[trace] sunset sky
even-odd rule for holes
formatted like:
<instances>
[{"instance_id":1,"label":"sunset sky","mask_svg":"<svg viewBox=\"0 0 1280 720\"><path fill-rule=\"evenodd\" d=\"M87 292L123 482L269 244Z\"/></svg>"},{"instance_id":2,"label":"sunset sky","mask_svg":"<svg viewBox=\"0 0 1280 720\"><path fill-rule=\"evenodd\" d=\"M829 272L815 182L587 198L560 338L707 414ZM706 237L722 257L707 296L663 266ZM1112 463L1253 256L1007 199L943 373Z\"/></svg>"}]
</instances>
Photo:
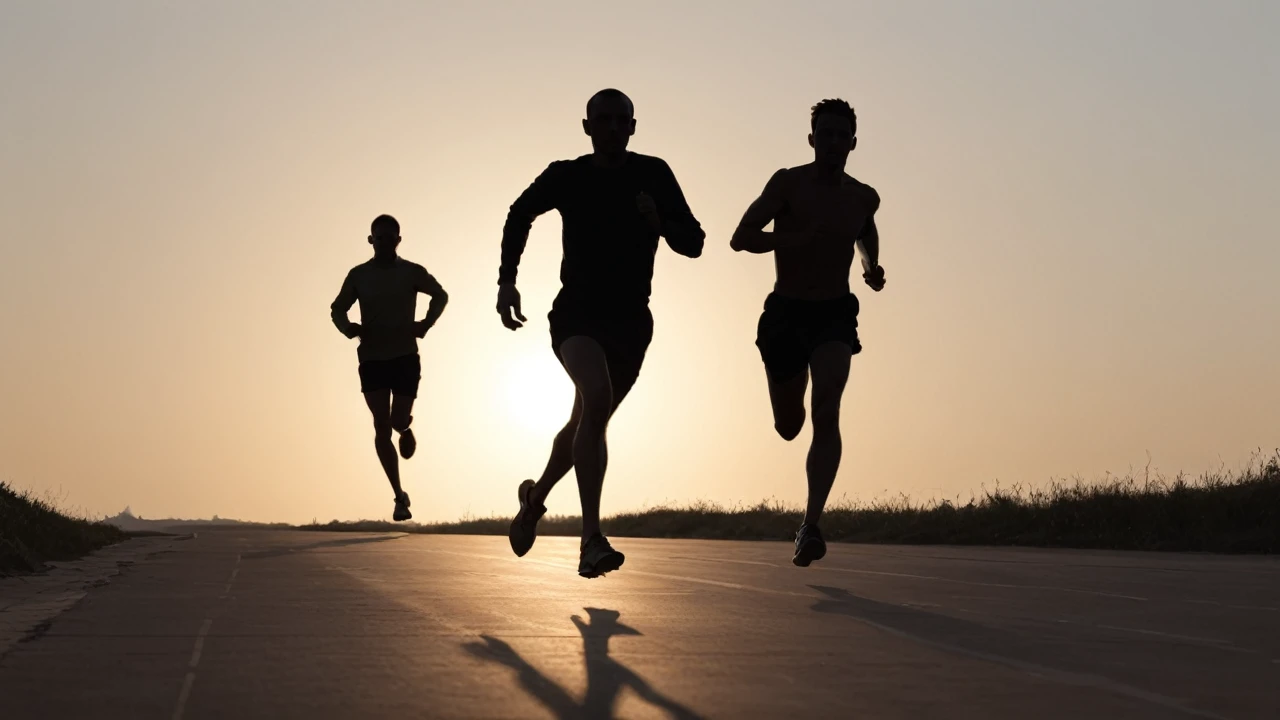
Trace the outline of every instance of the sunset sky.
<instances>
[{"instance_id":1,"label":"sunset sky","mask_svg":"<svg viewBox=\"0 0 1280 720\"><path fill-rule=\"evenodd\" d=\"M1280 442L1280 2L966 2L402 2L256 1L174 2L0 1L0 478L98 516L130 506L143 517L221 517L289 521L390 517L392 495L379 467L356 371L356 347L331 326L328 307L348 269L369 257L368 222L384 211L401 219L404 256L428 267L452 296L446 314L422 344L424 374L415 419L420 451L402 472L419 521L514 512L516 483L541 472L552 437L568 415L573 390L550 351L546 314L558 286L560 218L552 212L536 222L520 272L527 327L512 334L494 312L500 233L509 204L550 161L589 152L579 121L592 92L613 85L633 97L639 127L631 149L667 159L708 235L705 255L692 261L660 248L654 282L655 337L638 384L611 425L604 513L707 498L721 503L803 500L808 429L790 445L774 435L754 328L774 273L770 257L731 252L730 232L774 170L808 161L808 108L823 97L848 98L859 114L859 143L848 172L879 190L884 293L858 285L864 353L855 357L842 414L846 453L832 497L957 496L988 486L1129 471L1148 463L1166 473L1236 467ZM572 475L550 498L552 514L578 510Z\"/></svg>"}]
</instances>

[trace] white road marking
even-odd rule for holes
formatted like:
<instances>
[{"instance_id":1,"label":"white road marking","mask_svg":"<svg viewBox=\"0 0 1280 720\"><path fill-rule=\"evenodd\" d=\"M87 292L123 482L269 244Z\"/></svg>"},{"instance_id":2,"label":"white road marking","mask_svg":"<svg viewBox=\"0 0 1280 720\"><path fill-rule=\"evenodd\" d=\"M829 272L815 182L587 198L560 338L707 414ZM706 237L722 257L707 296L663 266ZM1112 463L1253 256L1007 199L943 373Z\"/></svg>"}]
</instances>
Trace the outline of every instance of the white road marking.
<instances>
[{"instance_id":1,"label":"white road marking","mask_svg":"<svg viewBox=\"0 0 1280 720\"><path fill-rule=\"evenodd\" d=\"M186 675L172 715L172 720L182 720L187 702L190 696L196 677L196 670L199 664L203 651L205 640L211 628L213 621L212 616L204 619L195 641L191 657L189 661L189 670ZM238 574L241 556L237 555L235 564L222 594L219 599L224 599L229 596L232 585Z\"/></svg>"}]
</instances>

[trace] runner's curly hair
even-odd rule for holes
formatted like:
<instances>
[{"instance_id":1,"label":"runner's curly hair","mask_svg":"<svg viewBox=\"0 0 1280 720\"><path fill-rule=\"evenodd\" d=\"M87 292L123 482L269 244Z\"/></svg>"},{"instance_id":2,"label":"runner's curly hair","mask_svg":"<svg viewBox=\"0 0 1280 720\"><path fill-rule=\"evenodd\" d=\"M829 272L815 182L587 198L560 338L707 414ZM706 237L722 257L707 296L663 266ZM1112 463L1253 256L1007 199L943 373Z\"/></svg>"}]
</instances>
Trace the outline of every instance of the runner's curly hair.
<instances>
[{"instance_id":1,"label":"runner's curly hair","mask_svg":"<svg viewBox=\"0 0 1280 720\"><path fill-rule=\"evenodd\" d=\"M816 122L818 117L823 114L833 114L847 119L850 123L852 134L856 136L857 128L857 120L855 111L846 100L838 99L825 99L814 105L811 110L811 129L816 129Z\"/></svg>"}]
</instances>

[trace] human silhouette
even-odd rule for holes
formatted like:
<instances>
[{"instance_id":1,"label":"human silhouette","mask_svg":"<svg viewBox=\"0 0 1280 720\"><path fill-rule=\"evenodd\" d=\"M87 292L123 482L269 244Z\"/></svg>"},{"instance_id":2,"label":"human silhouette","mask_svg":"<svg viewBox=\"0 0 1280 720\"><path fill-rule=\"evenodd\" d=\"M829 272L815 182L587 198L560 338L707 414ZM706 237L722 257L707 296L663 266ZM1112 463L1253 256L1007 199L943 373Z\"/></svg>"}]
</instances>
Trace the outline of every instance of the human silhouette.
<instances>
[{"instance_id":1,"label":"human silhouette","mask_svg":"<svg viewBox=\"0 0 1280 720\"><path fill-rule=\"evenodd\" d=\"M586 608L588 622L576 615L571 618L583 637L586 686L584 698L579 704L569 693L525 660L506 642L490 636L482 636L483 642L471 643L464 646L467 651L478 657L505 665L515 671L522 687L560 720L576 719L605 720L615 717L615 708L623 690L629 687L644 701L665 711L669 716L678 720L698 720L699 715L653 688L644 678L611 657L609 646L611 637L625 635L639 636L641 632L619 622L620 612L608 609Z\"/></svg>"},{"instance_id":2,"label":"human silhouette","mask_svg":"<svg viewBox=\"0 0 1280 720\"><path fill-rule=\"evenodd\" d=\"M571 418L554 439L549 460L539 481L525 480L518 488L519 510L511 525L508 539L517 557L526 554L535 542L537 523L546 512L545 501L552 488L573 467L576 471L582 509L582 533L579 574L590 579L619 568L625 559L600 532L599 509L607 458L606 426L637 379L654 330L649 304L655 256L661 237L680 255L696 259L702 252L705 233L693 215L671 168L661 159L626 150L636 126L632 101L621 91L606 88L588 101L582 130L591 138L593 152L575 159L552 162L512 204L503 229L497 310L505 327L516 331L525 321L516 284L518 264L534 219L554 209L561 214L563 255L560 276L562 286L549 313L552 350L576 386Z\"/></svg>"},{"instance_id":3,"label":"human silhouette","mask_svg":"<svg viewBox=\"0 0 1280 720\"><path fill-rule=\"evenodd\" d=\"M807 459L808 499L804 519L796 537L794 564L804 567L824 556L827 548L818 525L841 460L842 444L839 428L839 410L853 355L862 351L858 333L859 298L850 290L849 277L856 248L861 250L864 282L877 293L885 286L885 272L879 264L879 240L874 217L881 203L877 192L844 172L848 155L856 145L857 115L845 100L827 99L812 106L808 141L814 152L813 162L775 172L744 214L731 240L734 251L775 254L776 281L758 321L756 344L765 367L775 429L785 441L797 437L806 419L804 396L812 374L811 414L813 435ZM763 229L773 221L773 231Z\"/></svg>"},{"instance_id":4,"label":"human silhouette","mask_svg":"<svg viewBox=\"0 0 1280 720\"><path fill-rule=\"evenodd\" d=\"M372 223L368 242L373 246L373 258L349 271L336 298L331 305L331 317L336 327L348 338L359 338L358 352L361 389L373 418L377 454L394 492L394 521L411 519L409 495L402 489L396 447L392 440L393 429L399 436L399 453L406 460L415 454L416 440L411 429L413 407L421 377L421 365L417 342L434 326L446 307L448 295L438 281L421 265L409 261L396 254L401 240L399 222L391 215L379 215ZM431 297L425 319L415 322L417 296L421 292ZM348 312L358 300L360 308L361 323L349 321Z\"/></svg>"},{"instance_id":5,"label":"human silhouette","mask_svg":"<svg viewBox=\"0 0 1280 720\"><path fill-rule=\"evenodd\" d=\"M613 658L609 650L610 639L615 636L641 635L640 631L619 622L620 612L608 609L585 608L590 622L584 622L580 616L574 615L571 619L582 635L584 643L584 658L587 674L587 687L582 705L589 718L612 718L616 704L623 689L630 688L644 701L666 711L670 717L686 720L698 717L695 713L657 691L643 678Z\"/></svg>"}]
</instances>

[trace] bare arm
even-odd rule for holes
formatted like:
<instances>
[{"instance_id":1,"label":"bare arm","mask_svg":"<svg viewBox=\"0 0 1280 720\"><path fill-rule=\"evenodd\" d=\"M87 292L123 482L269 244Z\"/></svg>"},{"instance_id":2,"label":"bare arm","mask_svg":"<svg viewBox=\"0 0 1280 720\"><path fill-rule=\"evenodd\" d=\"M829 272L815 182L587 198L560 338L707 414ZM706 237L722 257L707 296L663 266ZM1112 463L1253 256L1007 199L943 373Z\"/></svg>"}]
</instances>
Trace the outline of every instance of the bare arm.
<instances>
[{"instance_id":1,"label":"bare arm","mask_svg":"<svg viewBox=\"0 0 1280 720\"><path fill-rule=\"evenodd\" d=\"M857 248L861 253L864 272L869 272L879 266L879 245L878 232L873 214L866 222L856 241Z\"/></svg>"},{"instance_id":2,"label":"bare arm","mask_svg":"<svg viewBox=\"0 0 1280 720\"><path fill-rule=\"evenodd\" d=\"M426 294L431 298L425 319L419 325L419 337L423 336L430 328L434 326L443 313L448 302L448 295L436 278L423 268L416 282L417 291Z\"/></svg>"},{"instance_id":3,"label":"bare arm","mask_svg":"<svg viewBox=\"0 0 1280 720\"><path fill-rule=\"evenodd\" d=\"M785 170L779 170L771 177L761 194L747 209L732 237L730 247L735 251L743 251L760 254L770 252L779 248L803 244L809 240L809 232L768 232L763 229L778 216L786 208L786 187L787 175Z\"/></svg>"},{"instance_id":4,"label":"bare arm","mask_svg":"<svg viewBox=\"0 0 1280 720\"><path fill-rule=\"evenodd\" d=\"M856 247L861 254L863 270L863 277L869 287L878 292L885 287L885 273L879 262L880 249L879 244L878 231L875 221L875 214L878 210L880 205L880 197L873 192L873 203L871 212L859 233L856 242Z\"/></svg>"},{"instance_id":5,"label":"bare arm","mask_svg":"<svg viewBox=\"0 0 1280 720\"><path fill-rule=\"evenodd\" d=\"M335 326L343 335L350 339L356 337L360 326L351 322L348 315L350 309L357 300L357 294L353 271L347 274L339 293L331 305L331 318Z\"/></svg>"}]
</instances>

